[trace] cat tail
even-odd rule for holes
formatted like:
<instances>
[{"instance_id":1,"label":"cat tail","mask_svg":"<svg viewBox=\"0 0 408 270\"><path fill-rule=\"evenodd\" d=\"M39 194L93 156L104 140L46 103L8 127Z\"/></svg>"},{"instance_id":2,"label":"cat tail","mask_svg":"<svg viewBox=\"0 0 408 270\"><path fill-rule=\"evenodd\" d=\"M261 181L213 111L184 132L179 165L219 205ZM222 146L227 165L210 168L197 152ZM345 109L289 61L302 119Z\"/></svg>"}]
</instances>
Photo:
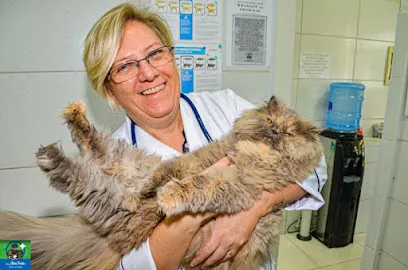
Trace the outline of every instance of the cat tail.
<instances>
[{"instance_id":1,"label":"cat tail","mask_svg":"<svg viewBox=\"0 0 408 270\"><path fill-rule=\"evenodd\" d=\"M31 240L31 264L33 270L52 270L56 269L65 270L94 269L100 269L105 270L116 269L120 261L121 255L110 248L106 239L99 236L76 215L60 217L36 218L12 212L0 212L0 239L9 240Z\"/></svg>"}]
</instances>

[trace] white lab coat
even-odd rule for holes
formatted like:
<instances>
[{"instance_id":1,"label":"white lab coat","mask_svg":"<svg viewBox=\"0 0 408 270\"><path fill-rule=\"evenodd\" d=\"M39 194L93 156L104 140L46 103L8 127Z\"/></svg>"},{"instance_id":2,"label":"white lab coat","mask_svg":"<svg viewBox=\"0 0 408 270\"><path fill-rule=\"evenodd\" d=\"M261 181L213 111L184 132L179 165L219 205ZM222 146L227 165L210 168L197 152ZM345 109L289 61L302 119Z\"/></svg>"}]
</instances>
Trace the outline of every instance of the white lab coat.
<instances>
[{"instance_id":1,"label":"white lab coat","mask_svg":"<svg viewBox=\"0 0 408 270\"><path fill-rule=\"evenodd\" d=\"M188 96L196 107L206 128L213 139L215 140L220 138L232 129L233 121L240 116L243 110L254 108L255 106L237 95L230 89L213 92L191 93ZM320 191L327 179L326 164L323 157L316 171L320 178L318 180L315 174L313 174L303 181L298 183L301 187L311 195L301 199L286 207L285 210L302 210L304 209L317 210L325 203L320 193ZM186 101L180 98L180 106L182 118L186 138L191 152L201 147L205 146L208 142L201 130L198 122L191 108ZM132 250L131 252L123 257L118 269L141 269L145 270L152 269L156 269L150 250L148 240L137 249ZM138 148L142 148L149 153L154 153L160 156L165 160L181 155L180 153L157 140L136 126L135 130ZM126 117L126 122L114 133L113 137L124 139L132 144L130 128L131 124L130 118ZM273 264L270 262L258 270L271 270L275 269Z\"/></svg>"}]
</instances>

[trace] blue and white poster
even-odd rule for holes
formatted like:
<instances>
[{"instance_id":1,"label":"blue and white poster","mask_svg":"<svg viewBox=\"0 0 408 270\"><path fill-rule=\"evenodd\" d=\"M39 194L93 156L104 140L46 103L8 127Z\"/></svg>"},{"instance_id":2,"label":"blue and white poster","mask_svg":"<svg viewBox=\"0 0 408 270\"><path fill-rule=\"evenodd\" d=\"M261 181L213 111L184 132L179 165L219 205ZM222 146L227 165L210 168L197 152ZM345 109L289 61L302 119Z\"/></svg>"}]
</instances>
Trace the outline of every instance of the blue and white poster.
<instances>
[{"instance_id":1,"label":"blue and white poster","mask_svg":"<svg viewBox=\"0 0 408 270\"><path fill-rule=\"evenodd\" d=\"M214 43L218 44L221 43L222 37L222 20L221 5L222 1L206 0L151 0L152 4L153 10L159 13L166 20L169 25L176 42L180 41L184 42L188 41L200 43Z\"/></svg>"},{"instance_id":2,"label":"blue and white poster","mask_svg":"<svg viewBox=\"0 0 408 270\"><path fill-rule=\"evenodd\" d=\"M181 84L181 91L184 93L189 93L195 91L213 91L221 88L221 56L222 46L220 45L194 46L190 45L185 45L181 46L176 46L175 50L176 58L176 62L180 72Z\"/></svg>"},{"instance_id":3,"label":"blue and white poster","mask_svg":"<svg viewBox=\"0 0 408 270\"><path fill-rule=\"evenodd\" d=\"M222 55L222 15L221 8L222 0L150 0L152 4L153 9L161 15L167 22L170 27L176 47L175 54L181 80L181 88L183 93L187 93L195 91L212 91L221 89L221 81L222 67L221 63Z\"/></svg>"}]
</instances>

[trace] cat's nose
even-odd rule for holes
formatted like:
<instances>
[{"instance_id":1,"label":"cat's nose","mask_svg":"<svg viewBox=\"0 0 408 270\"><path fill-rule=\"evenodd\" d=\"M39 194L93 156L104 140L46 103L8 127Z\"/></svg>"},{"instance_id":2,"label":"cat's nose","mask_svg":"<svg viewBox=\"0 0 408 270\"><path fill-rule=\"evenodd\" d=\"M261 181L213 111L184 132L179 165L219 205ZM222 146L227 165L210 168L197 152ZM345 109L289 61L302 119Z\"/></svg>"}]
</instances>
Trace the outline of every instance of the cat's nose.
<instances>
[{"instance_id":1,"label":"cat's nose","mask_svg":"<svg viewBox=\"0 0 408 270\"><path fill-rule=\"evenodd\" d=\"M274 135L278 135L279 133L276 129L272 129L273 136Z\"/></svg>"}]
</instances>

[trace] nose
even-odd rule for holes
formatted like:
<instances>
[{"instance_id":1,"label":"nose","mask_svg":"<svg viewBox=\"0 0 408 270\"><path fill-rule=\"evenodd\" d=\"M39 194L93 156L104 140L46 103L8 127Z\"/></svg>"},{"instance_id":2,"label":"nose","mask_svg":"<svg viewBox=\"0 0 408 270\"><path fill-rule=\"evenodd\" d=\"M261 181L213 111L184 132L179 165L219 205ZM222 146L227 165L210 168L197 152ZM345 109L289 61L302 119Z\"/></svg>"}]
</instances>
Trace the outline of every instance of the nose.
<instances>
[{"instance_id":1,"label":"nose","mask_svg":"<svg viewBox=\"0 0 408 270\"><path fill-rule=\"evenodd\" d=\"M139 65L138 78L140 82L148 81L152 81L159 75L159 71L155 68L146 60L139 63Z\"/></svg>"}]
</instances>

